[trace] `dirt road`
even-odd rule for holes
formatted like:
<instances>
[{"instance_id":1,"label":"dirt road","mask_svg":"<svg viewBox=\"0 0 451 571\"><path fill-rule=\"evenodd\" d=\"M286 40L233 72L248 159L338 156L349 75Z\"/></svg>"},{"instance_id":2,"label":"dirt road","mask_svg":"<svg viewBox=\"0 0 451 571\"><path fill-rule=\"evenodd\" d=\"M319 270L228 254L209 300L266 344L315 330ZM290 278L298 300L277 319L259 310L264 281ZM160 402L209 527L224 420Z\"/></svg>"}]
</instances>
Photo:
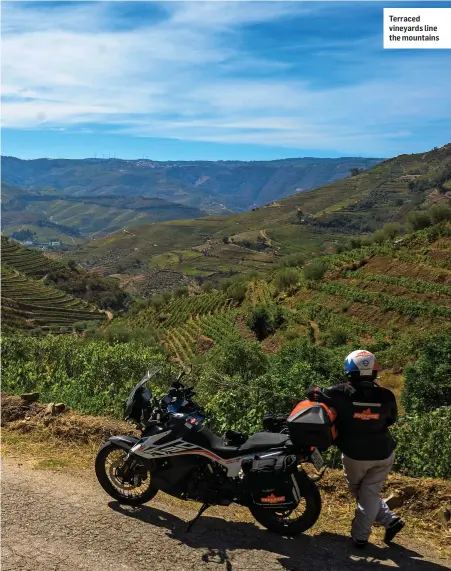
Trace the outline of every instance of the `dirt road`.
<instances>
[{"instance_id":1,"label":"dirt road","mask_svg":"<svg viewBox=\"0 0 451 571\"><path fill-rule=\"evenodd\" d=\"M347 538L333 534L307 535L292 539L281 538L262 530L252 523L228 521L206 514L190 533L186 533L186 521L195 515L194 506L167 503L163 496L138 509L122 507L108 498L91 476L74 476L63 473L31 469L25 462L7 458L3 460L2 477L2 565L3 571L136 571L196 570L235 571L265 570L314 571L380 571L392 566L406 571L441 571L451 568L449 561L435 560L428 547L410 543L405 535L398 546L389 548L371 547L365 553L355 552L350 546Z\"/></svg>"}]
</instances>

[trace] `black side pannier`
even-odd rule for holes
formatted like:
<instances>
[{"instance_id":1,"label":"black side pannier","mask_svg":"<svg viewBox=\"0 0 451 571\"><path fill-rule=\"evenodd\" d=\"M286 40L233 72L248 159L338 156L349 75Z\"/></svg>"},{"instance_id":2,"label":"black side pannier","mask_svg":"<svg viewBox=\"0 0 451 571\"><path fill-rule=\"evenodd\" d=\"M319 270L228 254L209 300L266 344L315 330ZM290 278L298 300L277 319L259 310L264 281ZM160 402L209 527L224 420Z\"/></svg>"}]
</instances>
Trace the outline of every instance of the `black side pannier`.
<instances>
[{"instance_id":1,"label":"black side pannier","mask_svg":"<svg viewBox=\"0 0 451 571\"><path fill-rule=\"evenodd\" d=\"M297 469L297 460L295 455L280 455L278 456L266 456L261 457L257 456L243 463L243 472L247 477L248 487L254 504L263 508L283 510L294 509L298 504L300 497L299 489L294 475Z\"/></svg>"}]
</instances>

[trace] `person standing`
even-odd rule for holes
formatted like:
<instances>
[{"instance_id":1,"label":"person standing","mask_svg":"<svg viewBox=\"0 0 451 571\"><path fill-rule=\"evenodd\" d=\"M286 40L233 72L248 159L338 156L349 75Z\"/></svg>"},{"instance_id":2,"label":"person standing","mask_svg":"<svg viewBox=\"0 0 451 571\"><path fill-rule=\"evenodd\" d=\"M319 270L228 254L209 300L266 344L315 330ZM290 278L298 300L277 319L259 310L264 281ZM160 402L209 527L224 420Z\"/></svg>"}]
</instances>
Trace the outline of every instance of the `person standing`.
<instances>
[{"instance_id":1,"label":"person standing","mask_svg":"<svg viewBox=\"0 0 451 571\"><path fill-rule=\"evenodd\" d=\"M347 356L345 362L346 381L330 388L312 387L308 392L308 398L313 401L321 402L337 410L336 426L338 435L335 443L342 453L344 475L351 493L357 502L357 506L351 528L351 537L356 548L363 548L367 545L373 523L378 522L386 528L384 542L390 543L406 523L391 510L379 495L394 463L395 442L388 429L397 419L397 407L395 395L389 390L379 386L376 382L379 366L374 355L366 350L355 350Z\"/></svg>"}]
</instances>

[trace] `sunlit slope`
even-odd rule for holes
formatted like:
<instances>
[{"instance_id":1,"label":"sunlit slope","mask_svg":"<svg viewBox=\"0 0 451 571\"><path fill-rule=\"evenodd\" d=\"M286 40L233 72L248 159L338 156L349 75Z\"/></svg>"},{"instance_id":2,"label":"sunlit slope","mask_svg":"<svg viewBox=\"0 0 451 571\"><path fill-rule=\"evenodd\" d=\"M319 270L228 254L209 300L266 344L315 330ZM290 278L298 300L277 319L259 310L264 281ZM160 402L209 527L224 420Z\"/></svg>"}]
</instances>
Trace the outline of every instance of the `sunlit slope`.
<instances>
[{"instance_id":1,"label":"sunlit slope","mask_svg":"<svg viewBox=\"0 0 451 571\"><path fill-rule=\"evenodd\" d=\"M374 231L388 221L397 220L403 221L409 211L427 201L438 201L450 191L451 161L451 144L424 154L403 155L385 162L359 175L307 192L302 193L244 214L215 216L131 228L91 242L77 251L74 257L94 265L101 265L111 269L120 261L122 265L131 264L136 258L154 265L177 268L187 273L203 275L254 268L264 269L275 263L279 256L293 252L318 253L329 251L336 241L352 234L362 234Z\"/></svg>"},{"instance_id":2,"label":"sunlit slope","mask_svg":"<svg viewBox=\"0 0 451 571\"><path fill-rule=\"evenodd\" d=\"M274 342L267 338L263 343L270 350L274 350L286 335L291 339L308 335L316 343L328 346L347 344L361 345L377 350L385 367L397 368L412 359L425 339L435 333L451 332L451 224L436 226L404 238L396 243L390 241L322 258L327 270L321 280L305 280L300 269L298 285L287 292L278 292L271 279L249 281L244 299L240 302L230 299L227 293L217 292L171 300L157 310L150 307L133 316L124 318L119 321L124 328L134 331L139 327L149 329L174 356L186 363L192 362L205 348L202 342L202 335L217 343L243 336L250 339L254 335L246 324L254 306L275 303L286 310L284 327L274 335Z\"/></svg>"}]
</instances>

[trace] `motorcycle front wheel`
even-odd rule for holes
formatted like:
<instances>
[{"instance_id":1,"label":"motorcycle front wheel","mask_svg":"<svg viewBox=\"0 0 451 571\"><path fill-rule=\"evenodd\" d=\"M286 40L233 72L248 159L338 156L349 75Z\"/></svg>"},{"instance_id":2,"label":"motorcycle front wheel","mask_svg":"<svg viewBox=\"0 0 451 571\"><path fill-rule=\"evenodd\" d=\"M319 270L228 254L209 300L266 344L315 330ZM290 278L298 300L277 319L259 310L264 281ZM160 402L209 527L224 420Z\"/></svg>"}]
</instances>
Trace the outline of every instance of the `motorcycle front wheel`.
<instances>
[{"instance_id":1,"label":"motorcycle front wheel","mask_svg":"<svg viewBox=\"0 0 451 571\"><path fill-rule=\"evenodd\" d=\"M292 536L298 535L310 529L317 521L321 512L321 495L316 485L303 473L298 473L297 478L300 484L301 498L299 503L294 510L281 510L265 508L251 505L249 508L253 516L262 526L271 531L281 535Z\"/></svg>"},{"instance_id":2,"label":"motorcycle front wheel","mask_svg":"<svg viewBox=\"0 0 451 571\"><path fill-rule=\"evenodd\" d=\"M95 470L98 481L104 490L113 498L124 504L136 506L147 502L154 498L158 491L152 484L152 480L150 472L144 465L129 463L126 459L128 451L111 442L106 442L100 449L96 457L95 464Z\"/></svg>"}]
</instances>

